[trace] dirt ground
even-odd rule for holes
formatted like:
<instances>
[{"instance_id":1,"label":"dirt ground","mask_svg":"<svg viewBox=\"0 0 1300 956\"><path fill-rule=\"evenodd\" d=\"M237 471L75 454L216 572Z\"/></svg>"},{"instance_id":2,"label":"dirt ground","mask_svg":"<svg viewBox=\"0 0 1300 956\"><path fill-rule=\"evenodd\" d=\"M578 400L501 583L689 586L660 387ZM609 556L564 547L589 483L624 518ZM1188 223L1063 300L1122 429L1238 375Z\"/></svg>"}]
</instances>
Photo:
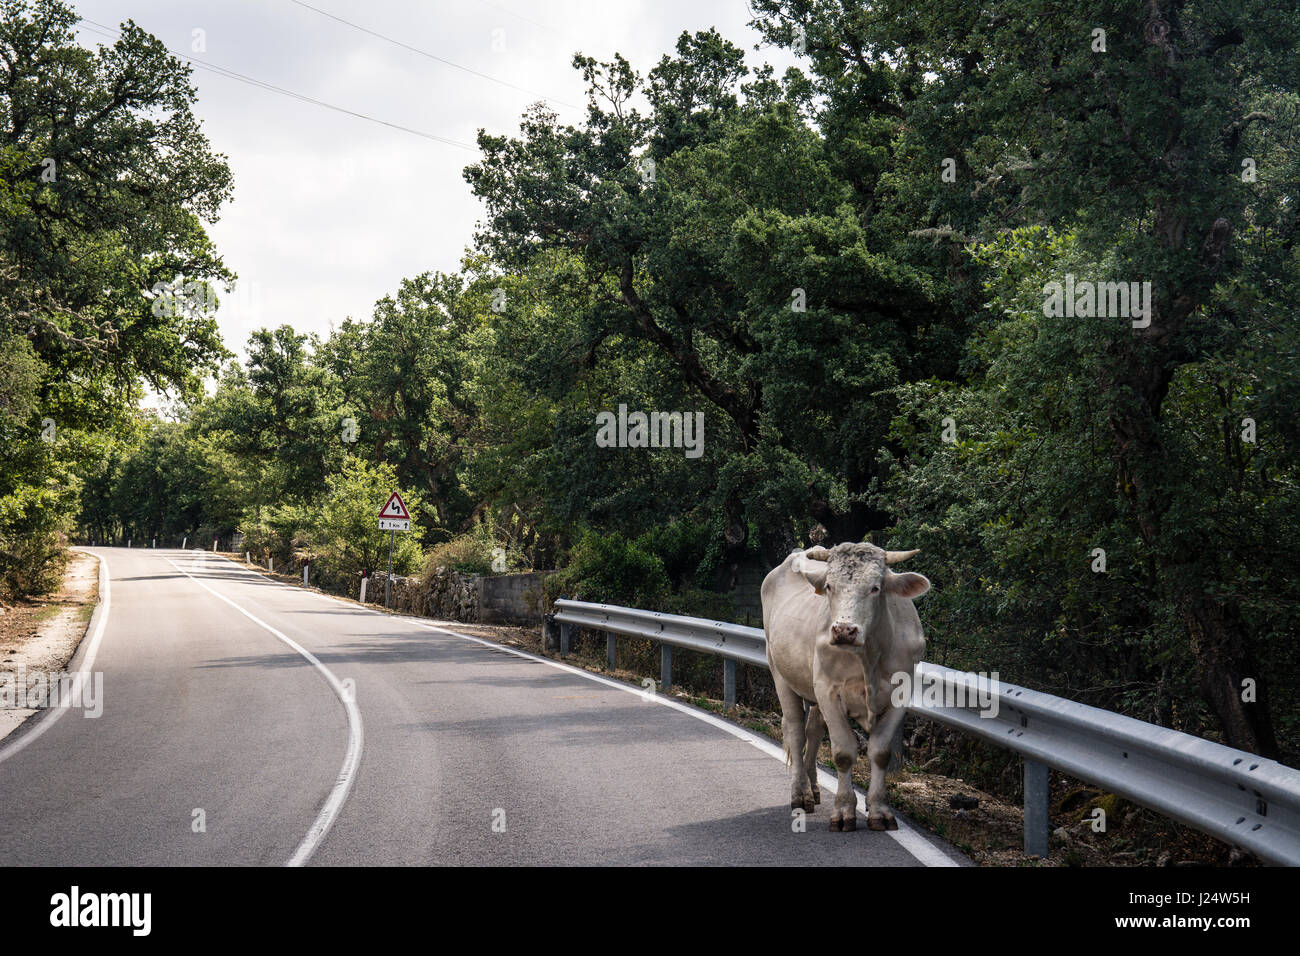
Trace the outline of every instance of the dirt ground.
<instances>
[{"instance_id":1,"label":"dirt ground","mask_svg":"<svg viewBox=\"0 0 1300 956\"><path fill-rule=\"evenodd\" d=\"M17 676L21 667L28 676L38 673L55 674L64 672L85 633L98 598L98 559L89 554L73 551L70 556L62 587L57 593L0 608L0 673ZM4 738L36 711L30 708L7 708L0 705L0 739Z\"/></svg>"}]
</instances>

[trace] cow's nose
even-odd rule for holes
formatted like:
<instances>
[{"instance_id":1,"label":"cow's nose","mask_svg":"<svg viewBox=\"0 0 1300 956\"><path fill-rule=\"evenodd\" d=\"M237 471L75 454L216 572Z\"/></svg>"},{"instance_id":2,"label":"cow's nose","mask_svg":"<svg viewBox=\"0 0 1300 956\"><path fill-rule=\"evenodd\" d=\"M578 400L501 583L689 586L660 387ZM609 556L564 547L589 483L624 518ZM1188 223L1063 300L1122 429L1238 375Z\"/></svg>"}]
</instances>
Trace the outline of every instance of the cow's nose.
<instances>
[{"instance_id":1,"label":"cow's nose","mask_svg":"<svg viewBox=\"0 0 1300 956\"><path fill-rule=\"evenodd\" d=\"M834 623L831 629L832 644L853 644L859 632L859 628L856 624L846 623Z\"/></svg>"}]
</instances>

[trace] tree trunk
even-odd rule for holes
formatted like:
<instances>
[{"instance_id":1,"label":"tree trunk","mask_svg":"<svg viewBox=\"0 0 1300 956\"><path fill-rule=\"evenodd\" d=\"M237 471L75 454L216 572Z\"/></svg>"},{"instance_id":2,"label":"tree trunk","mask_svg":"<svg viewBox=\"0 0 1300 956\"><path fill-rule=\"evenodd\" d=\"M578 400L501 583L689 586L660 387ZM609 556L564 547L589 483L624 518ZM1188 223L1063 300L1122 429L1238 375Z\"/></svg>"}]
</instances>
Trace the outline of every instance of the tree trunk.
<instances>
[{"instance_id":1,"label":"tree trunk","mask_svg":"<svg viewBox=\"0 0 1300 956\"><path fill-rule=\"evenodd\" d=\"M1268 757L1277 757L1277 745L1268 704L1265 678L1257 665L1235 604L1229 601L1217 601L1204 595L1180 594L1178 602L1181 615L1191 637L1193 652L1200 668L1199 683L1205 699L1218 720L1226 741L1230 746ZM1243 701L1243 681L1253 678L1255 695L1254 702Z\"/></svg>"}]
</instances>

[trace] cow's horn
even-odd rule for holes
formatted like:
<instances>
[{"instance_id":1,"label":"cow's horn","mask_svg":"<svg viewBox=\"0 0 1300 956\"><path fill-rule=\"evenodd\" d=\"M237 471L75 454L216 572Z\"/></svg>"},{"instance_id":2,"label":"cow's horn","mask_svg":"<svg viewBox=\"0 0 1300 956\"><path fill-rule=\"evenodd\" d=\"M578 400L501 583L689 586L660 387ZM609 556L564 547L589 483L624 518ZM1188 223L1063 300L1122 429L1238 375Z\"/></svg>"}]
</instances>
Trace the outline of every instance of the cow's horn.
<instances>
[{"instance_id":1,"label":"cow's horn","mask_svg":"<svg viewBox=\"0 0 1300 956\"><path fill-rule=\"evenodd\" d=\"M895 564L906 560L918 554L920 549L913 549L906 551L886 551L886 555L885 560L886 564Z\"/></svg>"},{"instance_id":2,"label":"cow's horn","mask_svg":"<svg viewBox=\"0 0 1300 956\"><path fill-rule=\"evenodd\" d=\"M824 547L820 546L815 546L804 551L804 556L810 560L825 561L829 561L830 551Z\"/></svg>"}]
</instances>

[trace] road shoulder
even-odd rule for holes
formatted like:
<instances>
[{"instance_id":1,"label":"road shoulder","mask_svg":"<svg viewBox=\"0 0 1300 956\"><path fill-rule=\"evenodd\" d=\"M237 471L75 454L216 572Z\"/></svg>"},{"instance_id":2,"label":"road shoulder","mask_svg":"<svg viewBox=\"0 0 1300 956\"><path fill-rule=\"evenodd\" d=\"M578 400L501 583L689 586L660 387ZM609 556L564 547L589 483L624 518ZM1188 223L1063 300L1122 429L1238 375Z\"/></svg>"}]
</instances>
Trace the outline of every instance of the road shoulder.
<instances>
[{"instance_id":1,"label":"road shoulder","mask_svg":"<svg viewBox=\"0 0 1300 956\"><path fill-rule=\"evenodd\" d=\"M27 601L6 609L0 620L0 741L14 732L41 709L14 705L27 701L27 694L17 695L20 677L30 688L37 677L65 673L88 631L98 600L99 557L84 551L71 551L62 586L52 595Z\"/></svg>"}]
</instances>

